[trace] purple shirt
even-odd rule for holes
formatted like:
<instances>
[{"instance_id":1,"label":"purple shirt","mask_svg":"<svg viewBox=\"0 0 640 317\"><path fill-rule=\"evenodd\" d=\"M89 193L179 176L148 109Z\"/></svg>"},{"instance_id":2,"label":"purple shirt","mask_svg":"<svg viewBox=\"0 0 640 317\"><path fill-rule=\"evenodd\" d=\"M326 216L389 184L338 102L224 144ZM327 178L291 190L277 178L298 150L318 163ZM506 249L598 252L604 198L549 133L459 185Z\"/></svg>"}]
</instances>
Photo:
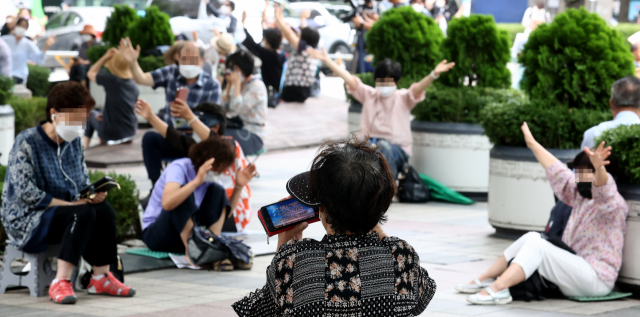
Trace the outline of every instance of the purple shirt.
<instances>
[{"instance_id":1,"label":"purple shirt","mask_svg":"<svg viewBox=\"0 0 640 317\"><path fill-rule=\"evenodd\" d=\"M174 161L166 168L156 183L151 195L148 205L143 216L143 230L145 229L155 222L163 210L162 205L162 197L164 190L166 184L172 182L180 184L180 186L184 186L195 178L197 174L189 158L182 158ZM193 191L196 204L199 208L210 183L204 183Z\"/></svg>"},{"instance_id":2,"label":"purple shirt","mask_svg":"<svg viewBox=\"0 0 640 317\"><path fill-rule=\"evenodd\" d=\"M628 208L626 201L619 193L614 179L609 173L607 183L599 187L592 184L592 191L593 199L586 199L578 194L574 173L570 170L560 161L557 161L547 168L546 173L554 192L559 199L573 208L562 237L562 241L568 245L590 264L602 281L612 288L617 278L622 262L622 253Z\"/></svg>"}]
</instances>

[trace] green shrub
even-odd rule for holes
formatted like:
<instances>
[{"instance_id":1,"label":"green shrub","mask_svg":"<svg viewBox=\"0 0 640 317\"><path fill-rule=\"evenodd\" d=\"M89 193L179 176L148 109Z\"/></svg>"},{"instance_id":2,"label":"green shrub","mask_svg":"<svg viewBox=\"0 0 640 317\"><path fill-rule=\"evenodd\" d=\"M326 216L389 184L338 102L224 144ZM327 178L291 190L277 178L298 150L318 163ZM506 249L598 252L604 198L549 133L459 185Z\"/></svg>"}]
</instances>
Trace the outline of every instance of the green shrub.
<instances>
[{"instance_id":1,"label":"green shrub","mask_svg":"<svg viewBox=\"0 0 640 317\"><path fill-rule=\"evenodd\" d=\"M87 49L87 57L89 61L93 64L106 54L109 49L117 46L109 45L100 45L96 46L93 46Z\"/></svg>"},{"instance_id":2,"label":"green shrub","mask_svg":"<svg viewBox=\"0 0 640 317\"><path fill-rule=\"evenodd\" d=\"M608 110L611 85L616 80L634 73L633 56L620 33L610 28L602 18L581 8L580 10L571 9L557 16L552 23L540 25L530 36L519 59L525 68L524 75L520 85L521 89L529 93L532 101L545 108L565 105L571 108L580 108Z\"/></svg>"},{"instance_id":3,"label":"green shrub","mask_svg":"<svg viewBox=\"0 0 640 317\"><path fill-rule=\"evenodd\" d=\"M102 41L113 45L117 45L121 39L126 37L130 25L136 22L140 19L135 10L126 5L114 5L114 10L108 19L102 36ZM99 55L101 56L105 54L104 53Z\"/></svg>"},{"instance_id":4,"label":"green shrub","mask_svg":"<svg viewBox=\"0 0 640 317\"><path fill-rule=\"evenodd\" d=\"M8 77L0 76L0 105L6 105L8 100L10 99L12 95L12 91L14 84L14 80L10 77Z\"/></svg>"},{"instance_id":5,"label":"green shrub","mask_svg":"<svg viewBox=\"0 0 640 317\"><path fill-rule=\"evenodd\" d=\"M16 135L20 132L24 130L38 125L41 121L46 120L46 108L47 98L35 97L28 99L21 98L14 96L7 102L13 109L15 113L15 131Z\"/></svg>"},{"instance_id":6,"label":"green shrub","mask_svg":"<svg viewBox=\"0 0 640 317\"><path fill-rule=\"evenodd\" d=\"M162 56L144 56L146 57L141 57L138 59L138 63L143 72L149 72L162 67L166 66L166 65Z\"/></svg>"},{"instance_id":7,"label":"green shrub","mask_svg":"<svg viewBox=\"0 0 640 317\"><path fill-rule=\"evenodd\" d=\"M128 34L134 46L140 45L142 53L161 45L173 45L174 37L169 20L169 16L165 13L161 12L156 6L152 5L145 10L146 14L143 18L141 18L129 25Z\"/></svg>"},{"instance_id":8,"label":"green shrub","mask_svg":"<svg viewBox=\"0 0 640 317\"><path fill-rule=\"evenodd\" d=\"M440 80L444 85L452 87L472 86L479 87L508 88L511 84L511 75L506 66L510 59L510 47L507 32L498 30L493 17L489 15L472 15L467 17L452 19L447 29L448 36L442 44L442 52L445 59L456 63L455 67L443 74Z\"/></svg>"},{"instance_id":9,"label":"green shrub","mask_svg":"<svg viewBox=\"0 0 640 317\"><path fill-rule=\"evenodd\" d=\"M501 145L526 147L521 128L522 123L526 121L533 135L540 144L546 148L570 149L579 148L583 138L583 134L587 129L600 123L612 119L611 111L604 111L589 109L578 109L559 106L546 109L532 103L516 99L511 99L507 102L490 104L480 111L480 122L491 142L496 145Z\"/></svg>"},{"instance_id":10,"label":"green shrub","mask_svg":"<svg viewBox=\"0 0 640 317\"><path fill-rule=\"evenodd\" d=\"M28 65L29 73L26 86L31 91L33 96L38 97L46 97L49 91L50 87L49 77L50 73L50 69L46 67L35 65Z\"/></svg>"},{"instance_id":11,"label":"green shrub","mask_svg":"<svg viewBox=\"0 0 640 317\"><path fill-rule=\"evenodd\" d=\"M111 177L119 183L120 189L113 189L109 191L106 200L113 208L116 214L116 239L119 242L132 238L141 238L142 231L138 212L139 198L138 200L139 193L136 185L129 175L121 175L110 171L107 175ZM94 182L105 176L105 173L98 171L90 171L90 181Z\"/></svg>"},{"instance_id":12,"label":"green shrub","mask_svg":"<svg viewBox=\"0 0 640 317\"><path fill-rule=\"evenodd\" d=\"M612 146L612 159L615 160L619 168L616 174L612 174L617 181L640 185L640 147L637 146L640 144L640 125L622 125L612 129L604 131L601 136L597 138L596 144L600 144L603 140L606 146Z\"/></svg>"},{"instance_id":13,"label":"green shrub","mask_svg":"<svg viewBox=\"0 0 640 317\"><path fill-rule=\"evenodd\" d=\"M489 104L494 103L505 103L511 100L515 100L520 103L526 102L526 95L520 91L511 89L479 88L474 89L464 88L436 87L432 86L427 89L425 100L417 104L412 113L417 120L436 122L448 122L479 123L479 112Z\"/></svg>"},{"instance_id":14,"label":"green shrub","mask_svg":"<svg viewBox=\"0 0 640 317\"><path fill-rule=\"evenodd\" d=\"M618 25L611 27L614 29L620 32L622 37L626 41L629 46L632 45L625 39L639 31L640 31L640 25L635 23L619 23Z\"/></svg>"},{"instance_id":15,"label":"green shrub","mask_svg":"<svg viewBox=\"0 0 640 317\"><path fill-rule=\"evenodd\" d=\"M525 27L520 23L497 23L496 25L499 30L503 30L507 32L509 39L509 46L513 46L512 45L518 33L523 33L525 29Z\"/></svg>"},{"instance_id":16,"label":"green shrub","mask_svg":"<svg viewBox=\"0 0 640 317\"><path fill-rule=\"evenodd\" d=\"M403 72L403 77L411 79L420 79L430 73L437 63L441 61L440 45L444 37L439 27L434 20L414 11L410 6L387 11L367 34L367 51L375 56L374 64L386 58L399 62L402 66Z\"/></svg>"}]
</instances>

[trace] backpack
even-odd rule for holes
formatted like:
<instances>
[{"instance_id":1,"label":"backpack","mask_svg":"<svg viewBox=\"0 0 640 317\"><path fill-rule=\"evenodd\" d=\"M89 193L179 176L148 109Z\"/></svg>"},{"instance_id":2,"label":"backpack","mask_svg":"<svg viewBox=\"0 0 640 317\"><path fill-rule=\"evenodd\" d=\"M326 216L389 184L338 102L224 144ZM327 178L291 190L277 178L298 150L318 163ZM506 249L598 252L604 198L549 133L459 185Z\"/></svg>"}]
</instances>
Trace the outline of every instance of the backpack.
<instances>
[{"instance_id":1,"label":"backpack","mask_svg":"<svg viewBox=\"0 0 640 317\"><path fill-rule=\"evenodd\" d=\"M544 232L548 237L557 238L561 239L569 218L572 211L572 207L565 204L558 199L556 205L552 208L548 222Z\"/></svg>"},{"instance_id":2,"label":"backpack","mask_svg":"<svg viewBox=\"0 0 640 317\"><path fill-rule=\"evenodd\" d=\"M428 202L430 198L429 189L423 182L414 168L407 163L404 163L403 167L398 173L398 177L399 183L397 195L401 203L402 202L408 202L417 203Z\"/></svg>"}]
</instances>

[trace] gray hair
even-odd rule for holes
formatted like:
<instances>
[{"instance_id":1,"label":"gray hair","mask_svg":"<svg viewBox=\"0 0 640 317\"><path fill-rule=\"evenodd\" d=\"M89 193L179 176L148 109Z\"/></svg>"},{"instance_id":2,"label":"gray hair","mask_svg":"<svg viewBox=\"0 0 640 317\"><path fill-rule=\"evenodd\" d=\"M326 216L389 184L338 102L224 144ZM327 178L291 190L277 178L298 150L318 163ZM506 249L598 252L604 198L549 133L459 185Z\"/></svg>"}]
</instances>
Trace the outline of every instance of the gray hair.
<instances>
[{"instance_id":1,"label":"gray hair","mask_svg":"<svg viewBox=\"0 0 640 317\"><path fill-rule=\"evenodd\" d=\"M204 48L200 46L199 46L194 42L190 41L195 44L199 51L200 58L204 60L205 52ZM181 56L181 52L183 48L188 42L189 41L184 41L183 43L178 46L178 55Z\"/></svg>"},{"instance_id":2,"label":"gray hair","mask_svg":"<svg viewBox=\"0 0 640 317\"><path fill-rule=\"evenodd\" d=\"M628 76L618 80L612 85L611 92L611 99L613 104L616 108L620 108L631 107L636 109L640 108L640 80L634 76Z\"/></svg>"}]
</instances>

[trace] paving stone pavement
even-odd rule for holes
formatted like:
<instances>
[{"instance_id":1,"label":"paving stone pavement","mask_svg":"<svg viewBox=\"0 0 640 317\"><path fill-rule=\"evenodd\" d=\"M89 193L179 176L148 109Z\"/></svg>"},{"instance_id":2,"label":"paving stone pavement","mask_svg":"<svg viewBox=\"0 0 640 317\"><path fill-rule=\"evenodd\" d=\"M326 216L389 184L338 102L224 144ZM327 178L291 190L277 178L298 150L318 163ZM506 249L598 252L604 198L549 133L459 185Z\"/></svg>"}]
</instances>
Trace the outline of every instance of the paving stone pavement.
<instances>
[{"instance_id":1,"label":"paving stone pavement","mask_svg":"<svg viewBox=\"0 0 640 317\"><path fill-rule=\"evenodd\" d=\"M445 317L466 316L528 316L543 317L596 316L616 316L623 317L640 316L640 301L635 299L596 303L579 303L566 300L549 300L542 302L516 302L502 306L474 306L467 303L464 295L458 294L453 290L454 285L470 281L489 267L492 263L512 241L494 236L494 231L487 221L487 204L483 203L467 206L430 202L426 204L407 204L393 203L388 213L389 220L383 227L390 234L404 239L415 247L420 256L421 263L437 283L437 291L433 300L421 316ZM0 316L214 316L219 317L236 316L229 305L265 284L265 271L271 260L271 255L255 257L253 269L248 271L217 272L170 269L142 273L130 274L125 277L126 283L136 288L138 294L132 298L119 298L95 296L79 293L77 305L59 305L51 303L47 297L37 298L30 297L26 289L13 290L0 295ZM274 202L286 196L285 184L288 179L298 173L308 169L317 147L312 148L267 152L257 162L260 177L252 181L252 209ZM150 187L144 167L140 165L115 167L116 172L130 174L141 190L141 196L146 196ZM324 231L321 224L311 224L305 232L306 237L321 238ZM263 231L255 216L247 228L251 231ZM275 238L270 245L275 249Z\"/></svg>"}]
</instances>

